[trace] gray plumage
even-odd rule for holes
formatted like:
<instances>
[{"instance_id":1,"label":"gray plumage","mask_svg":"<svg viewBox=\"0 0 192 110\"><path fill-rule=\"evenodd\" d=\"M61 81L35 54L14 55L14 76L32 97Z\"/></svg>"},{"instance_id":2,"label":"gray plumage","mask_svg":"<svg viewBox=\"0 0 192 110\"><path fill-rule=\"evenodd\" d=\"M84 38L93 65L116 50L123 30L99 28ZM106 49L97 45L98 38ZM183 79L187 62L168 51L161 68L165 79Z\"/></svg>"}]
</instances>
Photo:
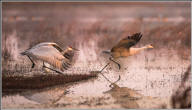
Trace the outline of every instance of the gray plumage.
<instances>
[{"instance_id":1,"label":"gray plumage","mask_svg":"<svg viewBox=\"0 0 192 110\"><path fill-rule=\"evenodd\" d=\"M68 47L68 48L63 51L63 49L59 48L61 47L56 44L57 43L48 42L44 42L39 44L38 44L32 47L21 53L23 55L27 55L33 64L32 68L33 68L35 64L34 63L32 59L36 60L40 60L49 64L58 69L62 71L66 70L71 66L72 60L74 55L73 48Z\"/></svg>"}]
</instances>

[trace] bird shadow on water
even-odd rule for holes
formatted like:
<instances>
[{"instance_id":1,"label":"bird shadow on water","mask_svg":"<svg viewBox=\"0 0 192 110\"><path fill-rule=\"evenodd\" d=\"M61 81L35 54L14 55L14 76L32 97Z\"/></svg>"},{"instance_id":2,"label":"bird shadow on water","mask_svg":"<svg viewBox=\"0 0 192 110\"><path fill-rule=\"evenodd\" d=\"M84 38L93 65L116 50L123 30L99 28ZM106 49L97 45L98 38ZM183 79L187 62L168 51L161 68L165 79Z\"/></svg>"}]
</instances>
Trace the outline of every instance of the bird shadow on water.
<instances>
[{"instance_id":1,"label":"bird shadow on water","mask_svg":"<svg viewBox=\"0 0 192 110\"><path fill-rule=\"evenodd\" d=\"M119 104L124 108L139 108L139 106L137 102L137 99L138 101L141 97L142 99L142 95L138 93L137 92L137 91L131 89L126 87L120 87L119 85L115 84L121 80L121 76L119 74L119 78L115 81L113 82L111 81L102 73L101 72L103 69L100 71L92 71L93 73L97 73L102 75L110 84L109 86L111 89L103 93L106 94L110 94L115 100L115 104Z\"/></svg>"},{"instance_id":2,"label":"bird shadow on water","mask_svg":"<svg viewBox=\"0 0 192 110\"><path fill-rule=\"evenodd\" d=\"M110 85L111 89L103 93L106 94L110 94L115 100L115 102L114 103L119 105L123 108L133 109L138 108L149 108L147 109L152 108L163 108L164 102L159 98L147 96L145 96L141 94L136 90L126 87L121 87L114 83Z\"/></svg>"},{"instance_id":3,"label":"bird shadow on water","mask_svg":"<svg viewBox=\"0 0 192 110\"><path fill-rule=\"evenodd\" d=\"M139 90L135 90L127 87L121 87L117 84L115 84L121 80L120 74L118 80L117 80L114 82L113 82L108 79L103 75L105 78L110 84L109 86L111 89L102 93L106 94L110 94L115 100L114 104L120 105L123 108L132 108L130 109L139 108L163 108L164 103L162 99L154 97L148 96L144 96L143 94L139 93Z\"/></svg>"},{"instance_id":4,"label":"bird shadow on water","mask_svg":"<svg viewBox=\"0 0 192 110\"><path fill-rule=\"evenodd\" d=\"M139 108L139 106L137 102L137 100L139 100L140 99L142 95L136 92L136 91L126 87L121 87L114 83L110 84L111 89L103 93L105 94L109 94L116 100L115 102L116 104L120 104L123 108Z\"/></svg>"},{"instance_id":5,"label":"bird shadow on water","mask_svg":"<svg viewBox=\"0 0 192 110\"><path fill-rule=\"evenodd\" d=\"M47 104L51 105L56 103L57 102L66 95L72 92L72 91L67 90L67 87L61 87L63 88L57 87L50 87L52 88L47 88L40 90L36 90L24 92L19 95L26 97L25 98L29 100L34 101L40 104Z\"/></svg>"}]
</instances>

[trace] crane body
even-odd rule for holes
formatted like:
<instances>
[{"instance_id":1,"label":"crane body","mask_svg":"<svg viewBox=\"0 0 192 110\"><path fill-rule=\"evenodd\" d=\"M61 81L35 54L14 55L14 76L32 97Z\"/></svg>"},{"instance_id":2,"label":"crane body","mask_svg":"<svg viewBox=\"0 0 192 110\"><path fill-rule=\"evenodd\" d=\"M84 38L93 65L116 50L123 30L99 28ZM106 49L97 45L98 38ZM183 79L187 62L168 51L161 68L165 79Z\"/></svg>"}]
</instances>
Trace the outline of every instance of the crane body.
<instances>
[{"instance_id":1,"label":"crane body","mask_svg":"<svg viewBox=\"0 0 192 110\"><path fill-rule=\"evenodd\" d=\"M132 35L125 38L124 38L118 42L118 44L113 47L110 51L103 51L103 53L107 54L111 55L110 56L109 60L117 64L120 70L121 67L119 63L114 60L120 58L125 58L129 56L131 56L137 54L142 51L146 49L152 48L154 47L150 44L147 45L139 48L137 48L131 47L137 44L140 40L142 38L142 34L140 33L136 33ZM103 67L105 68L108 66ZM109 65L109 64L110 63L106 64Z\"/></svg>"},{"instance_id":2,"label":"crane body","mask_svg":"<svg viewBox=\"0 0 192 110\"><path fill-rule=\"evenodd\" d=\"M44 66L42 67L46 67L44 63L44 62L47 63L53 67L62 71L66 70L70 67L72 63L72 59L74 55L74 54L77 49L71 48L73 47L68 47L64 50L59 47L56 43L50 42L45 42L38 44L34 46L33 47L28 49L21 53L21 55L25 55L29 58L32 63L32 68L34 68L35 64L34 60L38 60L42 61ZM49 68L48 66L47 68Z\"/></svg>"}]
</instances>

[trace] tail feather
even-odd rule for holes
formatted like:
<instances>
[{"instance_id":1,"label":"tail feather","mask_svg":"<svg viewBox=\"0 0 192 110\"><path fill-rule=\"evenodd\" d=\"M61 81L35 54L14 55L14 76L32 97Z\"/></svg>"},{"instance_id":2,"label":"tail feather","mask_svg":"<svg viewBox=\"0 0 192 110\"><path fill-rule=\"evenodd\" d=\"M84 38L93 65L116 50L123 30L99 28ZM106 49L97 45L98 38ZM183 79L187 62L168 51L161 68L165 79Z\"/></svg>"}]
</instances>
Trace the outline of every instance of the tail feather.
<instances>
[{"instance_id":1,"label":"tail feather","mask_svg":"<svg viewBox=\"0 0 192 110\"><path fill-rule=\"evenodd\" d=\"M70 68L71 64L71 63L64 61L62 63L62 68L66 70L69 68Z\"/></svg>"},{"instance_id":2,"label":"tail feather","mask_svg":"<svg viewBox=\"0 0 192 110\"><path fill-rule=\"evenodd\" d=\"M62 52L63 56L67 59L74 64L77 59L78 53L78 51L70 50L66 50Z\"/></svg>"}]
</instances>

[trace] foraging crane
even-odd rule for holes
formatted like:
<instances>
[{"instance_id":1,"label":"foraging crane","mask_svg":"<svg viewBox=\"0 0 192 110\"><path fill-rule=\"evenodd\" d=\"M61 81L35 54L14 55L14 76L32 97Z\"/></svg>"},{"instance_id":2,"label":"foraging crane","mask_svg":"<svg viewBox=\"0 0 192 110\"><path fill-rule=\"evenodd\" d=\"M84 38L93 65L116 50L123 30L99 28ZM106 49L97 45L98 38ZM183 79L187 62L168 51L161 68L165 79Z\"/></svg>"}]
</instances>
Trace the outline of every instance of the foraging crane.
<instances>
[{"instance_id":1,"label":"foraging crane","mask_svg":"<svg viewBox=\"0 0 192 110\"><path fill-rule=\"evenodd\" d=\"M32 63L32 67L30 68L34 68L35 66L35 64L33 60L38 60L43 61L43 67L44 67L57 72L57 73L61 73L65 70L67 70L70 66L72 62L73 57L75 53L75 51L79 51L77 49L70 47L66 47L68 48L64 50L59 47L56 43L50 42L44 42L39 44L38 44L34 46L33 47L28 49L21 53L21 55L25 55L29 58ZM56 68L57 69L55 69L45 66L44 62L45 62ZM62 71L55 70L58 69Z\"/></svg>"},{"instance_id":2,"label":"foraging crane","mask_svg":"<svg viewBox=\"0 0 192 110\"><path fill-rule=\"evenodd\" d=\"M153 46L151 44L144 46L140 48L133 48L132 46L136 45L140 40L142 36L142 34L140 33L136 33L131 36L129 36L119 41L119 43L113 47L110 51L104 51L102 52L110 55L109 61L110 60L117 64L120 70L121 67L120 64L113 60L114 59L116 59L122 57L126 57L131 56L137 54L141 51L149 48L153 48ZM109 65L111 63L108 63L101 71Z\"/></svg>"}]
</instances>

